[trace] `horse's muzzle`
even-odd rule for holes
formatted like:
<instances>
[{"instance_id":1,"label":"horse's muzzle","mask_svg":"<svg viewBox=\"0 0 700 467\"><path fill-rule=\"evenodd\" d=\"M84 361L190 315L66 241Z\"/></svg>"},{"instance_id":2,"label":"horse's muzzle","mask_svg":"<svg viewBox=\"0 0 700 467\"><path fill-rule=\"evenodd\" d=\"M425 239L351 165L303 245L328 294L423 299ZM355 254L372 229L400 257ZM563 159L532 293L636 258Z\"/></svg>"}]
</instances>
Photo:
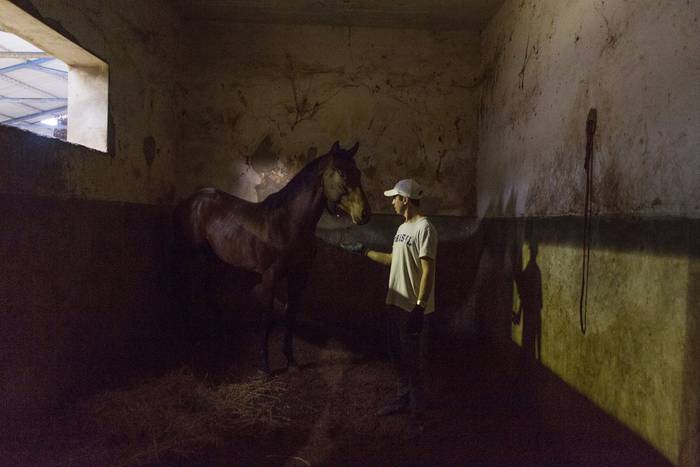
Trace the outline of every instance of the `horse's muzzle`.
<instances>
[{"instance_id":1,"label":"horse's muzzle","mask_svg":"<svg viewBox=\"0 0 700 467\"><path fill-rule=\"evenodd\" d=\"M335 209L339 208L350 216L353 223L359 225L365 224L370 220L371 214L371 210L366 198L362 190L357 188L350 191L339 199Z\"/></svg>"},{"instance_id":2,"label":"horse's muzzle","mask_svg":"<svg viewBox=\"0 0 700 467\"><path fill-rule=\"evenodd\" d=\"M365 208L366 209L362 209L359 216L351 215L353 223L357 224L358 225L363 225L370 221L371 216L371 212L369 209Z\"/></svg>"}]
</instances>

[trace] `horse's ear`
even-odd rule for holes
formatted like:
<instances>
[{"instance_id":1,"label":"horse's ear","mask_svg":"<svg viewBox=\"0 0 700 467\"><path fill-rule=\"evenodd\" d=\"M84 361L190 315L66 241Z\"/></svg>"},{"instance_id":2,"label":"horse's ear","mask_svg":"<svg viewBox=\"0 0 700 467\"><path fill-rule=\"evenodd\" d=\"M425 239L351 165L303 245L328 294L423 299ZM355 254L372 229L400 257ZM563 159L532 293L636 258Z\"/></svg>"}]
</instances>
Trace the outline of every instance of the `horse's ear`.
<instances>
[{"instance_id":1,"label":"horse's ear","mask_svg":"<svg viewBox=\"0 0 700 467\"><path fill-rule=\"evenodd\" d=\"M339 149L339 141L336 141L332 146L330 152L333 153L337 153Z\"/></svg>"},{"instance_id":2,"label":"horse's ear","mask_svg":"<svg viewBox=\"0 0 700 467\"><path fill-rule=\"evenodd\" d=\"M353 147L348 150L348 154L350 158L353 158L355 155L359 147L359 140Z\"/></svg>"}]
</instances>

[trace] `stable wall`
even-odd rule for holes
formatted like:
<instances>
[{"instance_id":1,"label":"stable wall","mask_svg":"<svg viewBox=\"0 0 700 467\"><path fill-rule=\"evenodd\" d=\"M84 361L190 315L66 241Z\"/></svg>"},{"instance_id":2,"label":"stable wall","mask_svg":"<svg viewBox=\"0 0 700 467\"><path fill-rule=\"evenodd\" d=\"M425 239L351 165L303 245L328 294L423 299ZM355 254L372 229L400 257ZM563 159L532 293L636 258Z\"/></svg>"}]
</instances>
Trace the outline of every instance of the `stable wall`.
<instances>
[{"instance_id":1,"label":"stable wall","mask_svg":"<svg viewBox=\"0 0 700 467\"><path fill-rule=\"evenodd\" d=\"M259 201L280 188L312 158L326 153L336 139L346 148L360 141L357 163L364 175L363 183L374 212L392 213L391 206L381 193L401 178L414 177L425 185L430 195L425 207L432 214L473 215L475 211L475 175L478 146L477 106L479 93L475 81L479 66L478 33L463 31L427 31L404 29L243 24L224 21L195 21L188 24L187 35L197 41L191 45L192 69L186 87L189 91L184 105L182 156L178 162L178 197L183 197L203 186L215 186L251 201Z\"/></svg>"},{"instance_id":2,"label":"stable wall","mask_svg":"<svg viewBox=\"0 0 700 467\"><path fill-rule=\"evenodd\" d=\"M177 111L180 89L175 81L179 39L178 20L165 2L16 1L17 5L109 64L109 153L104 153L0 125L0 265L0 312L3 324L0 334L3 358L0 367L0 417L23 416L119 380L136 367L157 365L160 358L166 358L168 313L171 309L166 244L170 227L170 204L174 199L174 162L178 133Z\"/></svg>"},{"instance_id":3,"label":"stable wall","mask_svg":"<svg viewBox=\"0 0 700 467\"><path fill-rule=\"evenodd\" d=\"M478 211L490 242L483 255L480 275L498 280L484 285L481 295L491 307L478 318L492 334L505 335L522 344L522 350L649 442L676 465L696 465L700 462L698 337L698 218L700 214L700 130L700 90L697 71L700 66L700 3L641 0L603 2L553 1L507 1L484 32L480 142L477 182ZM579 306L583 234L584 170L586 116L593 106L599 112L593 159L593 224L586 335L580 333ZM520 295L534 292L515 288L513 266L519 261L540 273L534 289L542 292L542 309L525 315L520 325L510 325L511 312L519 309Z\"/></svg>"}]
</instances>

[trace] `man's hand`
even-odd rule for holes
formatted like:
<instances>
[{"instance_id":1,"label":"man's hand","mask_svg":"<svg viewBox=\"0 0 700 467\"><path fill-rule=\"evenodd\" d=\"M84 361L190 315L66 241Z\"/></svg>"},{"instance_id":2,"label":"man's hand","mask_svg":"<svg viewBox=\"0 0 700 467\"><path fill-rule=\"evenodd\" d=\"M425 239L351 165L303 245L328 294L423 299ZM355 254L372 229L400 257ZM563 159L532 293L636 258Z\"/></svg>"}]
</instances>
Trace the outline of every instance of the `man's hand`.
<instances>
[{"instance_id":1,"label":"man's hand","mask_svg":"<svg viewBox=\"0 0 700 467\"><path fill-rule=\"evenodd\" d=\"M410 335L416 335L420 334L422 330L425 307L421 305L416 304L412 310L409 315L406 332Z\"/></svg>"},{"instance_id":2,"label":"man's hand","mask_svg":"<svg viewBox=\"0 0 700 467\"><path fill-rule=\"evenodd\" d=\"M366 256L368 249L360 242L342 242L338 245L343 249L352 253L359 254L362 256Z\"/></svg>"}]
</instances>

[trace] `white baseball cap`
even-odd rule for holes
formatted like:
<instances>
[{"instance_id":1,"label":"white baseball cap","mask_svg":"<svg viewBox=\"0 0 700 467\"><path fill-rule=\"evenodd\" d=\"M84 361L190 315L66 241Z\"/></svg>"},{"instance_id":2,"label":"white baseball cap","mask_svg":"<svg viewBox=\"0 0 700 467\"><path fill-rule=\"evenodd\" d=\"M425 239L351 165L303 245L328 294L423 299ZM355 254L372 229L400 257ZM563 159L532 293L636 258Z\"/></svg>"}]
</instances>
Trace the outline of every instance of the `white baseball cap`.
<instances>
[{"instance_id":1,"label":"white baseball cap","mask_svg":"<svg viewBox=\"0 0 700 467\"><path fill-rule=\"evenodd\" d=\"M407 197L413 199L421 199L424 195L424 191L422 187L413 179L404 179L397 182L393 189L388 190L384 192L384 195L388 197L393 197L399 195Z\"/></svg>"}]
</instances>

